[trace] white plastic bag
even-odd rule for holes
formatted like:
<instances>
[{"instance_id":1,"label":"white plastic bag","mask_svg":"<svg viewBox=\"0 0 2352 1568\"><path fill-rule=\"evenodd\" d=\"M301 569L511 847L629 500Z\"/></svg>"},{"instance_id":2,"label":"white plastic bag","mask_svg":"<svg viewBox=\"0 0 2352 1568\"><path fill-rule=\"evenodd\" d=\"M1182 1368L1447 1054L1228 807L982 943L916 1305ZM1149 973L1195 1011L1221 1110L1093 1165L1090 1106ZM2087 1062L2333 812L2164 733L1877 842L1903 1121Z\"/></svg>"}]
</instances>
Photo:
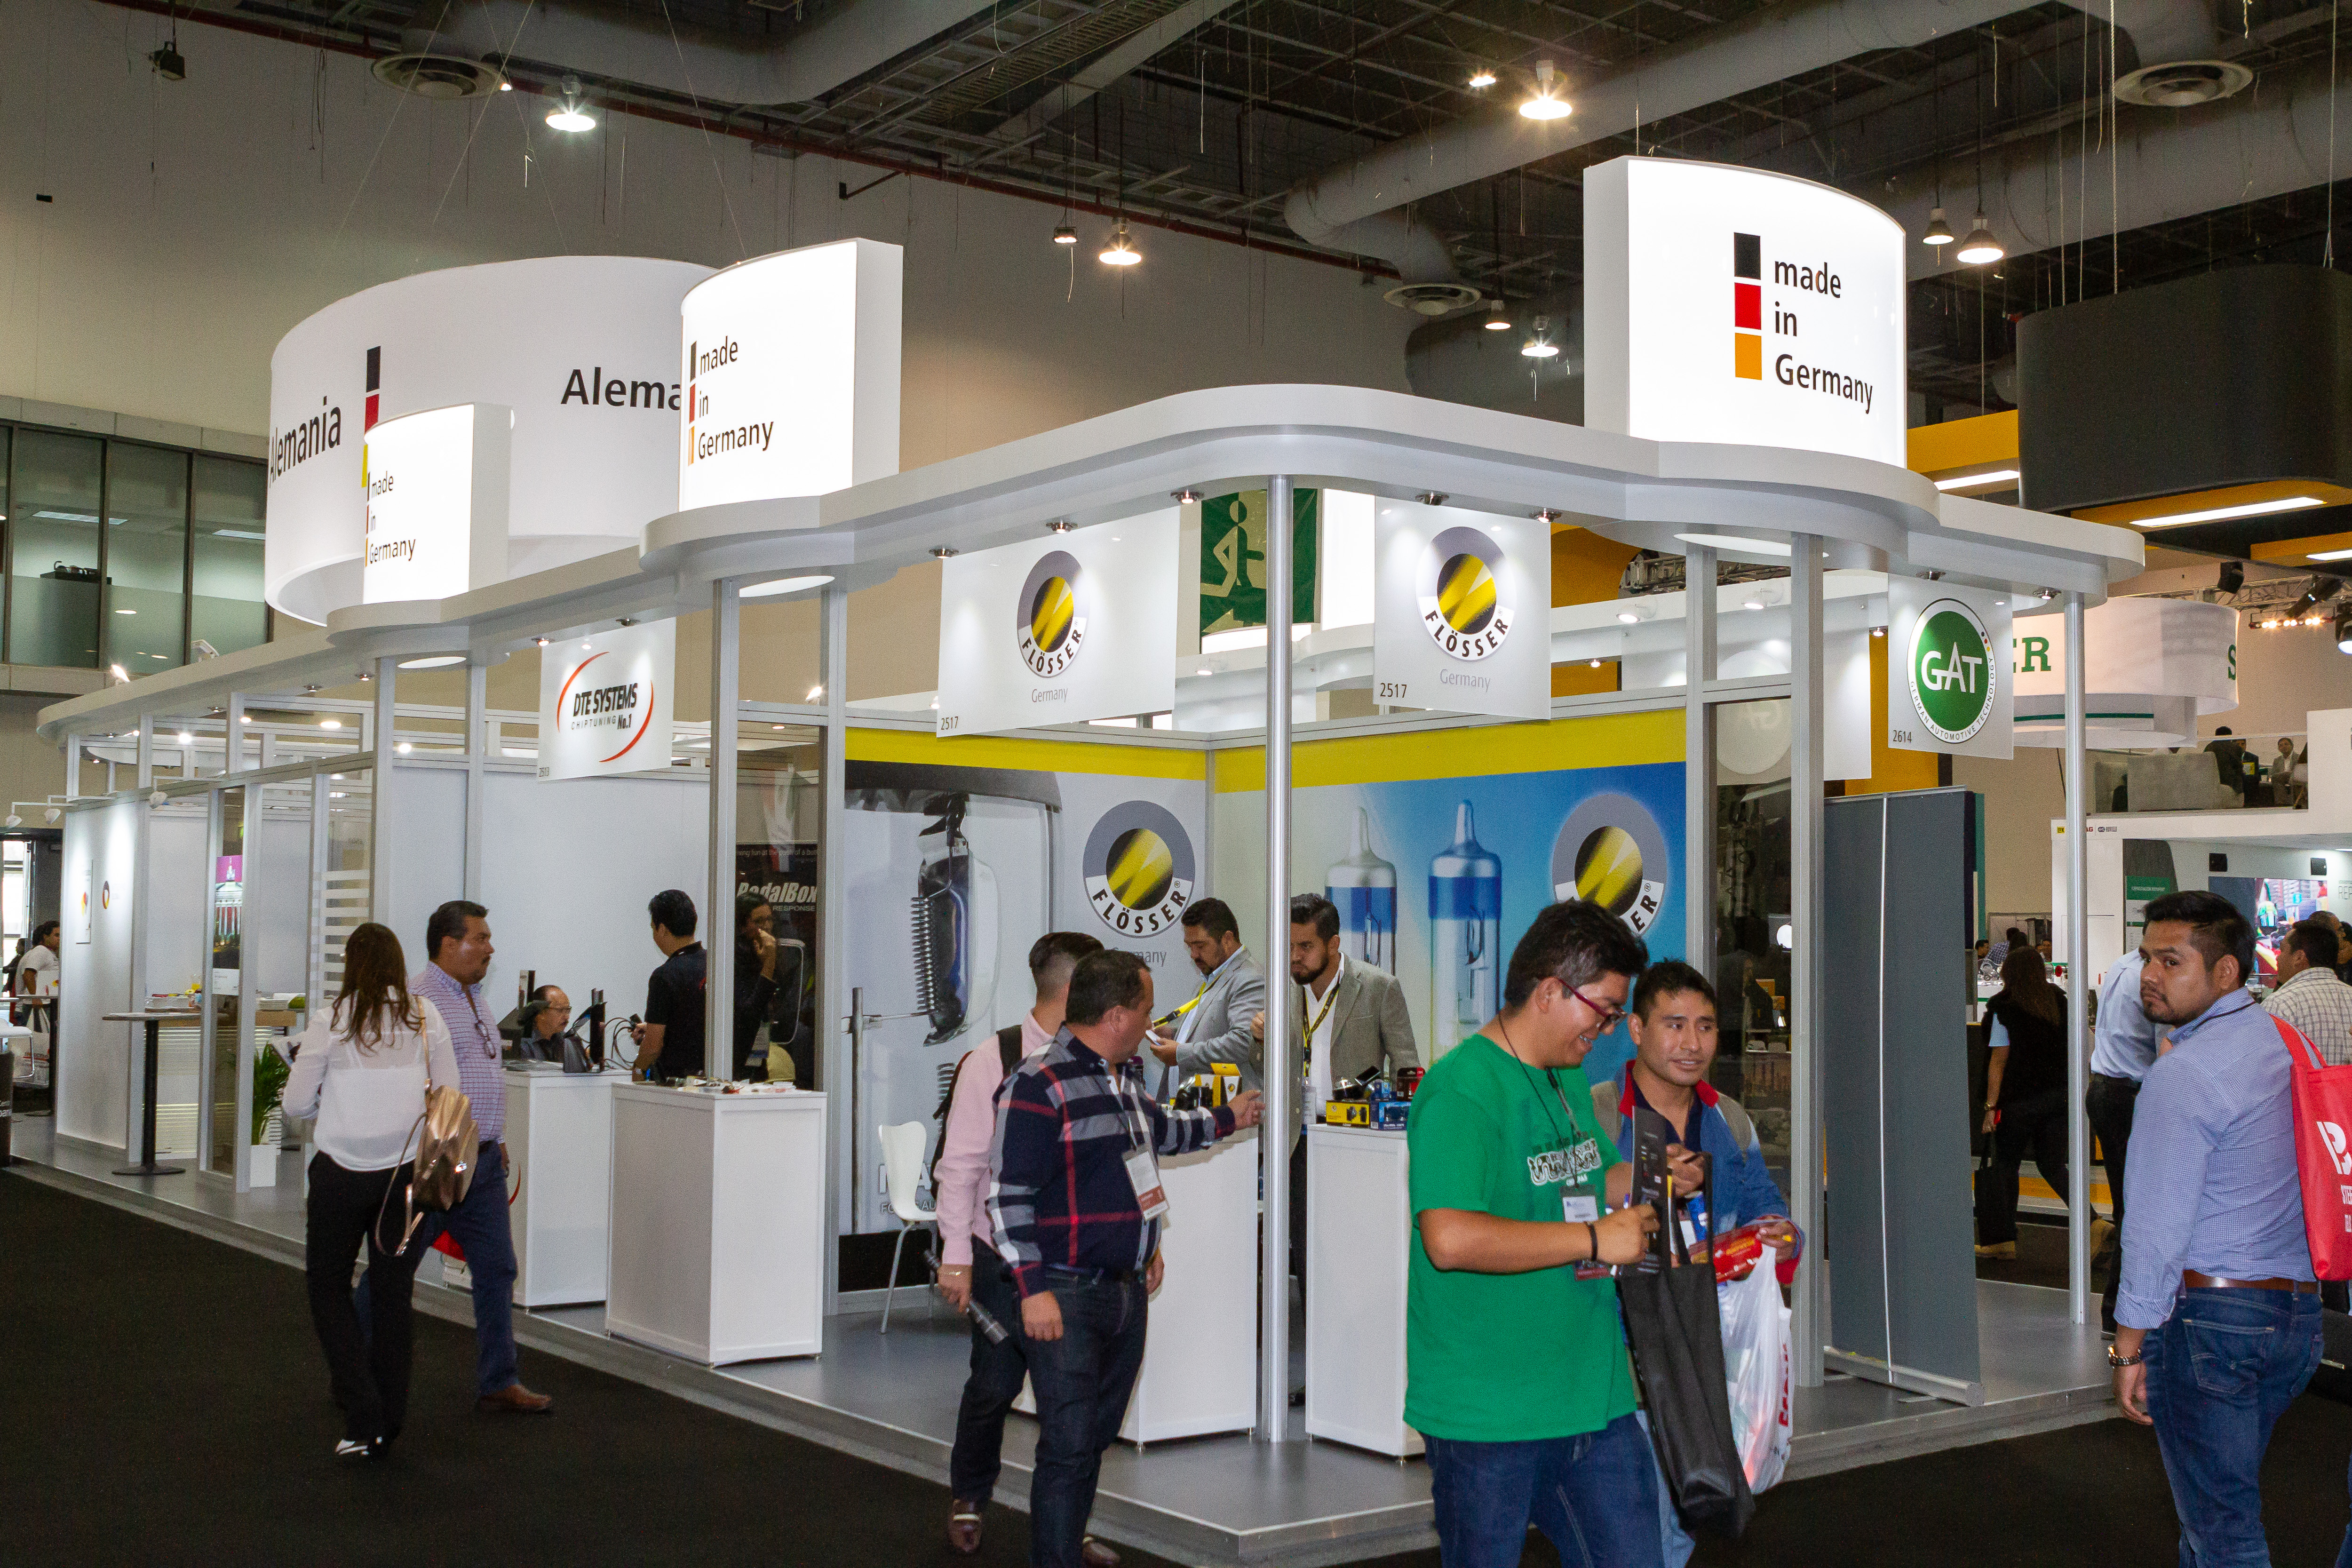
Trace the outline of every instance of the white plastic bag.
<instances>
[{"instance_id":1,"label":"white plastic bag","mask_svg":"<svg viewBox=\"0 0 2352 1568\"><path fill-rule=\"evenodd\" d=\"M1751 1492L1759 1494L1778 1482L1784 1471L1790 1449L1792 1368L1790 1340L1790 1310L1781 1299L1773 1256L1769 1250L1745 1279L1717 1286L1731 1424Z\"/></svg>"}]
</instances>

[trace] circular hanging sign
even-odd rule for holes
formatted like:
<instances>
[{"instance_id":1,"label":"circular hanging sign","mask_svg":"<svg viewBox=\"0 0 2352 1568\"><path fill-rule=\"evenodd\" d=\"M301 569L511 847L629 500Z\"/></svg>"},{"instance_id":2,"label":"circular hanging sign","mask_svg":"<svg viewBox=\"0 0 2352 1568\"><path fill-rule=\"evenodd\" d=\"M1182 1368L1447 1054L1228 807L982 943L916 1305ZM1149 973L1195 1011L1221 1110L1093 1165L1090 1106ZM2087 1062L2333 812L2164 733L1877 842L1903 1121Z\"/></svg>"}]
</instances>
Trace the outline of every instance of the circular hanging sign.
<instances>
[{"instance_id":1,"label":"circular hanging sign","mask_svg":"<svg viewBox=\"0 0 2352 1568\"><path fill-rule=\"evenodd\" d=\"M1128 801L1107 811L1088 834L1082 859L1083 879L1089 905L1106 926L1126 936L1151 936L1176 926L1195 886L1195 857L1188 834L1171 812L1150 801Z\"/></svg>"},{"instance_id":2,"label":"circular hanging sign","mask_svg":"<svg viewBox=\"0 0 2352 1568\"><path fill-rule=\"evenodd\" d=\"M1087 589L1079 562L1066 551L1051 551L1040 558L1027 574L1015 608L1017 639L1024 662L1036 676L1051 678L1067 671L1082 647L1087 630Z\"/></svg>"},{"instance_id":3,"label":"circular hanging sign","mask_svg":"<svg viewBox=\"0 0 2352 1568\"><path fill-rule=\"evenodd\" d=\"M1913 626L1906 659L1911 695L1924 726L1938 739L1952 745L1967 742L1981 731L1991 712L1997 670L1984 625L1972 608L1958 600L1938 599L1924 606Z\"/></svg>"},{"instance_id":4,"label":"circular hanging sign","mask_svg":"<svg viewBox=\"0 0 2352 1568\"><path fill-rule=\"evenodd\" d=\"M1636 933L1644 933L1662 913L1672 866L1666 839L1651 810L1632 796L1612 792L1591 796L1572 809L1556 836L1550 864L1554 897L1561 900L1580 899L1598 903L1623 920Z\"/></svg>"},{"instance_id":5,"label":"circular hanging sign","mask_svg":"<svg viewBox=\"0 0 2352 1568\"><path fill-rule=\"evenodd\" d=\"M1452 527L1436 533L1423 549L1416 578L1416 601L1423 628L1442 652L1466 660L1481 660L1503 646L1515 621L1515 610L1506 595L1506 556L1499 544L1481 531L1467 527Z\"/></svg>"}]
</instances>

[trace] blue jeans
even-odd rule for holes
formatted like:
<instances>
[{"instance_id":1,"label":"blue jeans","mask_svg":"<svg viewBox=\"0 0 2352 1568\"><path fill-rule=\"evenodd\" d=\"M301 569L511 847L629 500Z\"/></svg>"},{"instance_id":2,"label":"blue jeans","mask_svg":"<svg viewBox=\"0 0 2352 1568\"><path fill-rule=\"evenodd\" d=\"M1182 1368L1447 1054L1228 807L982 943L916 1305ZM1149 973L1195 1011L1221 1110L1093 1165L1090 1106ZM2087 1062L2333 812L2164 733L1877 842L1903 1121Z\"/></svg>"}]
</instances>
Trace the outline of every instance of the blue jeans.
<instances>
[{"instance_id":1,"label":"blue jeans","mask_svg":"<svg viewBox=\"0 0 2352 1568\"><path fill-rule=\"evenodd\" d=\"M1635 1415L1627 1414L1599 1431L1570 1437L1515 1442L1476 1442L1425 1436L1443 1568L1517 1568L1531 1521L1553 1542L1565 1568L1662 1568L1657 1471L1651 1446Z\"/></svg>"},{"instance_id":2,"label":"blue jeans","mask_svg":"<svg viewBox=\"0 0 2352 1568\"><path fill-rule=\"evenodd\" d=\"M1062 1316L1063 1334L1057 1341L1024 1340L1039 1424L1031 1490L1031 1561L1034 1568L1080 1568L1085 1529L1092 1511L1102 1454L1117 1437L1143 1357L1148 1302L1140 1279L1119 1282L1088 1280L1047 1270L1048 1286Z\"/></svg>"},{"instance_id":3,"label":"blue jeans","mask_svg":"<svg viewBox=\"0 0 2352 1568\"><path fill-rule=\"evenodd\" d=\"M502 1144L484 1142L467 1196L451 1212L425 1214L406 1251L412 1267L446 1230L464 1251L470 1274L477 1342L478 1394L493 1394L519 1383L518 1356L512 1332L512 1291L518 1270L510 1230ZM368 1279L362 1275L354 1300L362 1323L369 1321ZM388 1231L396 1237L396 1203L385 1221Z\"/></svg>"},{"instance_id":4,"label":"blue jeans","mask_svg":"<svg viewBox=\"0 0 2352 1568\"><path fill-rule=\"evenodd\" d=\"M2271 1562L2262 1521L2259 1471L2273 1426L2284 1409L2308 1385L2322 1352L2321 1304L2318 1295L2271 1290L2192 1289L2183 1293L2168 1321L2145 1340L2147 1404L2180 1526L2180 1568L2267 1568Z\"/></svg>"}]
</instances>

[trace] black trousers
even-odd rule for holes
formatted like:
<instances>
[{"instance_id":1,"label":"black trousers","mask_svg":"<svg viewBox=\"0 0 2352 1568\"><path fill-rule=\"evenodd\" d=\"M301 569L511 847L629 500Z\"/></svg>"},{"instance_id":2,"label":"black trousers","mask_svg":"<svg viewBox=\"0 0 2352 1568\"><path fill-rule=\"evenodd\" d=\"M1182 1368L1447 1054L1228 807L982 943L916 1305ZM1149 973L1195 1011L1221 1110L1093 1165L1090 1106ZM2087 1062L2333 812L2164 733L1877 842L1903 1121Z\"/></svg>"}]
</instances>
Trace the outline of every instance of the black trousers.
<instances>
[{"instance_id":1,"label":"black trousers","mask_svg":"<svg viewBox=\"0 0 2352 1568\"><path fill-rule=\"evenodd\" d=\"M401 1209L385 1204L387 1192L406 1184L414 1166L374 1172L350 1172L321 1152L310 1162L305 1266L311 1317L330 1369L332 1394L345 1418L345 1437L362 1441L396 1436L404 1425L411 1370L413 1274L420 1247L412 1246L405 1258L385 1254L373 1234L381 1210L390 1239L397 1243ZM372 1321L363 1334L352 1297L352 1270L362 1246L367 1249Z\"/></svg>"},{"instance_id":2,"label":"black trousers","mask_svg":"<svg viewBox=\"0 0 2352 1568\"><path fill-rule=\"evenodd\" d=\"M1298 1280L1302 1315L1305 1308L1307 1285L1307 1145L1302 1132L1293 1142L1288 1185L1289 1230L1288 1244L1290 1273Z\"/></svg>"},{"instance_id":3,"label":"black trousers","mask_svg":"<svg viewBox=\"0 0 2352 1568\"><path fill-rule=\"evenodd\" d=\"M2090 1125L2099 1142L2111 1194L2113 1216L2116 1228L2108 1250L2109 1270L2103 1294L2102 1323L2112 1330L2123 1258L2126 1155L2140 1084L2133 1079L2094 1074L2086 1094L2086 1111Z\"/></svg>"},{"instance_id":4,"label":"black trousers","mask_svg":"<svg viewBox=\"0 0 2352 1568\"><path fill-rule=\"evenodd\" d=\"M1001 1471L1002 1443L1007 1415L1029 1373L1018 1291L1002 1259L976 1246L972 1272L972 1300L1006 1329L1005 1342L993 1344L975 1321L971 1328L970 1372L962 1393L950 1458L950 1490L953 1500L986 1505Z\"/></svg>"},{"instance_id":5,"label":"black trousers","mask_svg":"<svg viewBox=\"0 0 2352 1568\"><path fill-rule=\"evenodd\" d=\"M2065 1090L2062 1086L2030 1095L2004 1106L1993 1136L1993 1167L1983 1178L1990 1183L1989 1201L1980 1205L1979 1244L1989 1245L2016 1241L2020 1168L2030 1148L2040 1173L2064 1203L2068 1195L2069 1155Z\"/></svg>"}]
</instances>

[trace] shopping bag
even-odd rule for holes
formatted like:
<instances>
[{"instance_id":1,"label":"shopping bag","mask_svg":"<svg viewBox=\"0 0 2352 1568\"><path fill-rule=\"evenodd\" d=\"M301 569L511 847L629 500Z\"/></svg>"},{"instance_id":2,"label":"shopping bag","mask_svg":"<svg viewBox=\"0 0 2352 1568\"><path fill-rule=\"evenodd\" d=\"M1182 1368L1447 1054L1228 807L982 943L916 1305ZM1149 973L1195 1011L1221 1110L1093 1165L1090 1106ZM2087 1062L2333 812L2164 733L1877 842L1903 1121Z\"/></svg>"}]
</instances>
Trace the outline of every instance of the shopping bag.
<instances>
[{"instance_id":1,"label":"shopping bag","mask_svg":"<svg viewBox=\"0 0 2352 1568\"><path fill-rule=\"evenodd\" d=\"M1789 1310L1782 1299L1775 1270L1755 1266L1740 1279L1718 1284L1717 1294L1731 1428L1750 1492L1759 1494L1777 1483L1784 1470L1791 1440L1790 1408L1792 1373Z\"/></svg>"},{"instance_id":2,"label":"shopping bag","mask_svg":"<svg viewBox=\"0 0 2352 1568\"><path fill-rule=\"evenodd\" d=\"M1660 1204L1662 1228L1671 1238L1668 1266L1652 1273L1621 1272L1618 1289L1653 1444L1673 1501L1688 1523L1735 1540L1745 1531L1755 1506L1731 1424L1719 1309L1712 1267L1693 1264L1669 1197ZM1707 1191L1707 1212L1715 1209Z\"/></svg>"},{"instance_id":3,"label":"shopping bag","mask_svg":"<svg viewBox=\"0 0 2352 1568\"><path fill-rule=\"evenodd\" d=\"M2352 1280L2352 1066L2327 1066L2312 1042L2281 1018L2272 1019L2290 1054L2292 1101L2296 1154L2308 1247L2317 1279Z\"/></svg>"}]
</instances>

